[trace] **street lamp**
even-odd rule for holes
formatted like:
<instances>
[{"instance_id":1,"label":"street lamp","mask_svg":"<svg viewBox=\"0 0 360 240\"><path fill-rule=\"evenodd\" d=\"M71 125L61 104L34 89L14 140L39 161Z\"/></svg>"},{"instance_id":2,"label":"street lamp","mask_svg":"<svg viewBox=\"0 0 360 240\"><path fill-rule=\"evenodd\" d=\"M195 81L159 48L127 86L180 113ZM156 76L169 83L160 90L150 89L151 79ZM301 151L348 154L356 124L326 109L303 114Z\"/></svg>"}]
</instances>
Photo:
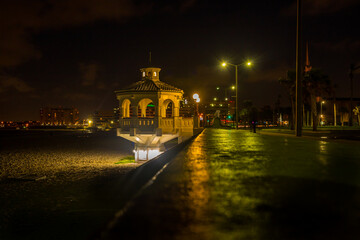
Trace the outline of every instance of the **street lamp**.
<instances>
[{"instance_id":1,"label":"street lamp","mask_svg":"<svg viewBox=\"0 0 360 240\"><path fill-rule=\"evenodd\" d=\"M236 107L235 111L236 125L236 129L238 129L238 67L244 64L235 64L224 62L223 61L222 66L225 67L228 65L235 67L235 79L236 81L235 86L232 86L232 89L235 89L236 93ZM251 67L252 64L251 61L247 61L246 64L247 67Z\"/></svg>"},{"instance_id":2,"label":"street lamp","mask_svg":"<svg viewBox=\"0 0 360 240\"><path fill-rule=\"evenodd\" d=\"M320 106L321 107L320 110L320 124L323 125L323 120L322 122L323 115L322 110L322 106L325 102L326 101L321 101Z\"/></svg>"},{"instance_id":3,"label":"street lamp","mask_svg":"<svg viewBox=\"0 0 360 240\"><path fill-rule=\"evenodd\" d=\"M200 101L199 95L196 93L194 94L193 95L193 99L195 100L196 104L196 111L195 115L196 123L195 121L196 128L199 128L199 116L198 109L198 105Z\"/></svg>"}]
</instances>

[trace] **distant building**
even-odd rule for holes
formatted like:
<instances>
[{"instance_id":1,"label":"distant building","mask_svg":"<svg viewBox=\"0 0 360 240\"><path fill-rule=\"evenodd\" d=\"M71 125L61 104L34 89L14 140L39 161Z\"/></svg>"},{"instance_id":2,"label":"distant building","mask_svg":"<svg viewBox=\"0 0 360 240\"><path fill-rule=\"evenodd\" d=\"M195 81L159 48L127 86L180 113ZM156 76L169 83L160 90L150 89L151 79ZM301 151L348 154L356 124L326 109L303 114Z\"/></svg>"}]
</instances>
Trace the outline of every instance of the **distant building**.
<instances>
[{"instance_id":1,"label":"distant building","mask_svg":"<svg viewBox=\"0 0 360 240\"><path fill-rule=\"evenodd\" d=\"M94 113L92 119L93 117L94 126L101 129L111 128L116 127L119 121L119 108L114 108L113 110L105 111L98 111Z\"/></svg>"},{"instance_id":2,"label":"distant building","mask_svg":"<svg viewBox=\"0 0 360 240\"><path fill-rule=\"evenodd\" d=\"M45 107L40 109L40 121L42 125L53 125L57 126L66 125L75 125L79 123L79 112L77 108L73 108L53 107Z\"/></svg>"}]
</instances>

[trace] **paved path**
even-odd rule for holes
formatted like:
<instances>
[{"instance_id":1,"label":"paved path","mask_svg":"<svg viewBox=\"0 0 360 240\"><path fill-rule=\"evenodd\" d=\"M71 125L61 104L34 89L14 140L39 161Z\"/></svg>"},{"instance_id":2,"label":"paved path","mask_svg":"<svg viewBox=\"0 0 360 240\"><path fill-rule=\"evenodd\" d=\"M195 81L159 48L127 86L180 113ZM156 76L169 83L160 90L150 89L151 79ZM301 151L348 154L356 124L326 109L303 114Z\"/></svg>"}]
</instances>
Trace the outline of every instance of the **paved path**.
<instances>
[{"instance_id":1,"label":"paved path","mask_svg":"<svg viewBox=\"0 0 360 240\"><path fill-rule=\"evenodd\" d=\"M314 139L263 135L242 131L218 129L207 129L174 158L150 185L142 190L118 215L110 229L103 233L103 239L328 239L360 239L360 142L322 141Z\"/></svg>"}]
</instances>

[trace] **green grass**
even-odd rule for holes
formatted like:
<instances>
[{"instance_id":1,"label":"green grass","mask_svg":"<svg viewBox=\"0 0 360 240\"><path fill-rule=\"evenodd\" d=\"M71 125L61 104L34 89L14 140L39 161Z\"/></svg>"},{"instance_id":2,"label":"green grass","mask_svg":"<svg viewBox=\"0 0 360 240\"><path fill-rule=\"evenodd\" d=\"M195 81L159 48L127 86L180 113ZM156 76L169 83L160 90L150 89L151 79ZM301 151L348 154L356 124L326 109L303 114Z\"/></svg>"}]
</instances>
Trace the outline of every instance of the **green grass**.
<instances>
[{"instance_id":1,"label":"green grass","mask_svg":"<svg viewBox=\"0 0 360 240\"><path fill-rule=\"evenodd\" d=\"M114 164L122 164L131 163L135 163L135 157L133 156L127 156L123 158L119 161Z\"/></svg>"}]
</instances>

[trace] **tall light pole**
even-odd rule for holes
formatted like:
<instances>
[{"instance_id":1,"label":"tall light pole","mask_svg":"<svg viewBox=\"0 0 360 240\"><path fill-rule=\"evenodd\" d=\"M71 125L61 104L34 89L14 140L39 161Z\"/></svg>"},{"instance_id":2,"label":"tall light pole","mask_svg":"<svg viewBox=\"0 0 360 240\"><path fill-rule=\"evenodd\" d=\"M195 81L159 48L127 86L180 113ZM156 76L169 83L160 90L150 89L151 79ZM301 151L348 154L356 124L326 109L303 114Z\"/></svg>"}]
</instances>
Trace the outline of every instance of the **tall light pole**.
<instances>
[{"instance_id":1,"label":"tall light pole","mask_svg":"<svg viewBox=\"0 0 360 240\"><path fill-rule=\"evenodd\" d=\"M323 117L322 106L325 102L326 101L321 101L320 106L320 125L324 125L322 124L323 120L322 122Z\"/></svg>"},{"instance_id":2,"label":"tall light pole","mask_svg":"<svg viewBox=\"0 0 360 240\"><path fill-rule=\"evenodd\" d=\"M302 71L303 71L301 67L301 0L297 0L297 24L296 45L296 117L295 126L296 136L302 136L302 118L301 114L302 102L302 95L301 97L302 91Z\"/></svg>"},{"instance_id":3,"label":"tall light pole","mask_svg":"<svg viewBox=\"0 0 360 240\"><path fill-rule=\"evenodd\" d=\"M236 129L238 129L238 67L243 64L233 64L224 62L223 61L222 66L225 67L228 65L235 67L235 78L236 82L235 86L236 96L236 107L235 111L236 125ZM246 64L246 66L251 67L252 64L249 60Z\"/></svg>"},{"instance_id":4,"label":"tall light pole","mask_svg":"<svg viewBox=\"0 0 360 240\"><path fill-rule=\"evenodd\" d=\"M194 94L193 95L193 99L195 100L196 104L196 111L195 115L196 123L195 121L196 128L199 128L199 116L198 105L200 101L200 98L198 94L196 93Z\"/></svg>"}]
</instances>

